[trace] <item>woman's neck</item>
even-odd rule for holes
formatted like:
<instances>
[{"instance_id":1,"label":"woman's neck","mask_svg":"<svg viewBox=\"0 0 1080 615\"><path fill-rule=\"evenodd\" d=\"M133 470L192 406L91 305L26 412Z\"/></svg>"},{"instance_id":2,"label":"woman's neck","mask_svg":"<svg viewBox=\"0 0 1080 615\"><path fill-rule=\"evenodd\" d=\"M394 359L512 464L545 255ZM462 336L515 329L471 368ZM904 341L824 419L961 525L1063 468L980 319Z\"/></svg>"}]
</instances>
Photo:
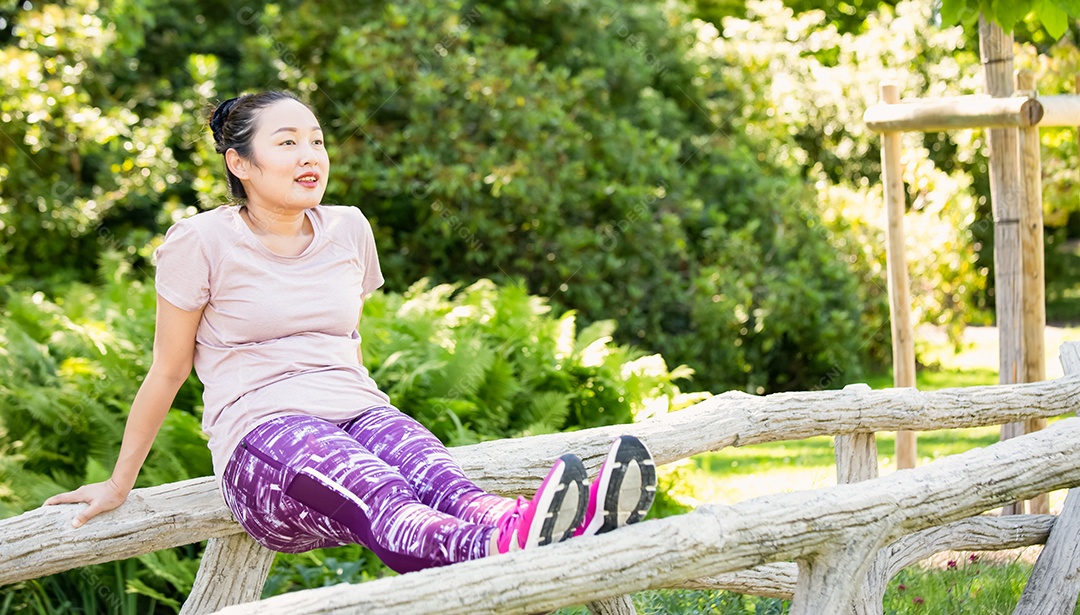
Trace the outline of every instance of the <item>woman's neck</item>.
<instances>
[{"instance_id":1,"label":"woman's neck","mask_svg":"<svg viewBox=\"0 0 1080 615\"><path fill-rule=\"evenodd\" d=\"M286 238L299 237L310 234L311 226L304 210L292 211L272 211L267 208L256 204L246 203L241 208L241 213L252 230L258 234L269 235Z\"/></svg>"}]
</instances>

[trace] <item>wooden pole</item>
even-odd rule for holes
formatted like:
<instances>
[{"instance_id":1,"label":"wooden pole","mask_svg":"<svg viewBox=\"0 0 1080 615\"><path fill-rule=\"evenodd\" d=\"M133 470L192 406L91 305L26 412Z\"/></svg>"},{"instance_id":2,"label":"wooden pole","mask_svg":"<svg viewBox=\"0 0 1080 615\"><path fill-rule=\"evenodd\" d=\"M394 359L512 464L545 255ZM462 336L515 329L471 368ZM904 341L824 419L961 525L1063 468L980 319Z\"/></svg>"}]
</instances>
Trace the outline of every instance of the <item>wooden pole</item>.
<instances>
[{"instance_id":1,"label":"wooden pole","mask_svg":"<svg viewBox=\"0 0 1080 615\"><path fill-rule=\"evenodd\" d=\"M999 383L1012 384L1020 381L1024 370L1022 326L1022 276L1020 224L1024 187L1020 174L1018 134L1016 128L998 128L988 130L990 155L989 166L995 237L994 250L996 317L999 334ZM998 24L987 21L984 16L980 16L980 51L987 94L996 97L1008 97L1013 95L1013 34L1004 32ZM1023 434L1023 423L1011 423L1002 426L1001 439L1006 439ZM1003 507L1003 514L1018 514L1023 512L1023 503L1014 503Z\"/></svg>"},{"instance_id":2,"label":"wooden pole","mask_svg":"<svg viewBox=\"0 0 1080 615\"><path fill-rule=\"evenodd\" d=\"M1040 127L1056 127L1077 126L1080 122L1080 97L1076 94L1057 95L1044 96L1037 99L1043 114L1042 118L1037 122Z\"/></svg>"},{"instance_id":3,"label":"wooden pole","mask_svg":"<svg viewBox=\"0 0 1080 615\"><path fill-rule=\"evenodd\" d=\"M1045 379L1045 286L1040 143L1038 126L1020 128L1019 142L1025 195L1021 216L1022 264L1023 270L1023 313L1022 318L1024 358L1024 373L1023 382L1037 382ZM1016 81L1018 93L1025 94L1032 100L1037 95L1034 72L1028 70L1017 71ZM1028 501L1028 511L1033 514L1049 514L1049 494L1042 494ZM1036 418L1025 421L1025 433L1032 433L1046 427L1047 419Z\"/></svg>"},{"instance_id":4,"label":"wooden pole","mask_svg":"<svg viewBox=\"0 0 1080 615\"><path fill-rule=\"evenodd\" d=\"M878 104L869 107L864 113L863 119L869 129L876 132L900 131L940 132L958 129L983 128L1027 127L1037 125L1043 127L1072 127L1080 125L1080 95L1073 94L1043 96L1037 99L1025 98L993 98L986 95L972 95L924 99L905 100L896 105Z\"/></svg>"},{"instance_id":5,"label":"wooden pole","mask_svg":"<svg viewBox=\"0 0 1080 615\"><path fill-rule=\"evenodd\" d=\"M995 98L984 95L970 95L954 97L931 99L917 99L894 104L883 103L871 106L864 113L863 119L868 128L876 132L895 131L914 131L931 132L970 128L1029 126L1040 123L1043 117L1042 100L1020 98ZM1064 117L1071 114L1071 101L1063 101L1058 106L1058 115ZM1080 113L1080 96L1075 107Z\"/></svg>"},{"instance_id":6,"label":"wooden pole","mask_svg":"<svg viewBox=\"0 0 1080 615\"><path fill-rule=\"evenodd\" d=\"M882 177L887 218L886 235L886 253L893 359L894 387L915 387L915 366L914 339L910 311L910 292L903 226L906 198L900 159L901 153L900 132L890 131L882 134ZM896 435L895 454L898 469L915 468L917 451L916 434L912 431L898 431ZM881 86L882 102L888 104L899 103L899 85L884 82Z\"/></svg>"}]
</instances>

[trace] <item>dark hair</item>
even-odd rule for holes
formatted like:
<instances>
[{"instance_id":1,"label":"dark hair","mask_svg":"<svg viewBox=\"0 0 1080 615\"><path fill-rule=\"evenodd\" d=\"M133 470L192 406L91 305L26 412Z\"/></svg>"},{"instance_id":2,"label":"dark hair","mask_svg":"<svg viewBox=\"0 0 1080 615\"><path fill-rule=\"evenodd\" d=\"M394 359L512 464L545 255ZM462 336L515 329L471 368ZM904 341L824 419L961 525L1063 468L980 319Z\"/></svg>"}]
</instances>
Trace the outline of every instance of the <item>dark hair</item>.
<instances>
[{"instance_id":1,"label":"dark hair","mask_svg":"<svg viewBox=\"0 0 1080 615\"><path fill-rule=\"evenodd\" d=\"M235 149L241 157L251 159L253 154L252 142L257 126L259 111L283 100L295 100L302 103L295 95L284 91L265 91L259 93L242 95L219 103L210 115L209 124L214 138L216 151L223 156L230 149ZM225 166L228 185L231 194L234 198L242 200L247 198L246 192L240 180L230 171L226 162Z\"/></svg>"}]
</instances>

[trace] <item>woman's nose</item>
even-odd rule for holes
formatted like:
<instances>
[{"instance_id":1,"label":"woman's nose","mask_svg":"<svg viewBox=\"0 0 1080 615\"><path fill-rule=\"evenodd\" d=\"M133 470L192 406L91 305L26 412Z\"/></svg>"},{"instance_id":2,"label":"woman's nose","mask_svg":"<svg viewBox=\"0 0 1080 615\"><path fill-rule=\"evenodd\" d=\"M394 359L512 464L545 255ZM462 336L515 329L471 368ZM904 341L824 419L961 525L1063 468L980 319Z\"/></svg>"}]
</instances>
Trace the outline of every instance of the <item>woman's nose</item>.
<instances>
[{"instance_id":1,"label":"woman's nose","mask_svg":"<svg viewBox=\"0 0 1080 615\"><path fill-rule=\"evenodd\" d=\"M300 153L300 161L301 167L317 163L318 158L314 146L308 144L302 147Z\"/></svg>"}]
</instances>

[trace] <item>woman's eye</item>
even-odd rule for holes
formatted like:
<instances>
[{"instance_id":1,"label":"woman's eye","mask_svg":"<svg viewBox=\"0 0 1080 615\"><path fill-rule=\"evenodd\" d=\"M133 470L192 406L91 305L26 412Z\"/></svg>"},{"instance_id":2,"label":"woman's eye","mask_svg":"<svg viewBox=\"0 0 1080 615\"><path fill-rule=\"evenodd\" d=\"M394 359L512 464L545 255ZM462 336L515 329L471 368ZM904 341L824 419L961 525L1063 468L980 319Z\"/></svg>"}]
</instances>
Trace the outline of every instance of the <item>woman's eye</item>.
<instances>
[{"instance_id":1,"label":"woman's eye","mask_svg":"<svg viewBox=\"0 0 1080 615\"><path fill-rule=\"evenodd\" d=\"M289 139L282 142L282 145L291 145L296 143L293 140Z\"/></svg>"},{"instance_id":2,"label":"woman's eye","mask_svg":"<svg viewBox=\"0 0 1080 615\"><path fill-rule=\"evenodd\" d=\"M316 145L323 145L324 143L322 139L317 139L313 141Z\"/></svg>"}]
</instances>

